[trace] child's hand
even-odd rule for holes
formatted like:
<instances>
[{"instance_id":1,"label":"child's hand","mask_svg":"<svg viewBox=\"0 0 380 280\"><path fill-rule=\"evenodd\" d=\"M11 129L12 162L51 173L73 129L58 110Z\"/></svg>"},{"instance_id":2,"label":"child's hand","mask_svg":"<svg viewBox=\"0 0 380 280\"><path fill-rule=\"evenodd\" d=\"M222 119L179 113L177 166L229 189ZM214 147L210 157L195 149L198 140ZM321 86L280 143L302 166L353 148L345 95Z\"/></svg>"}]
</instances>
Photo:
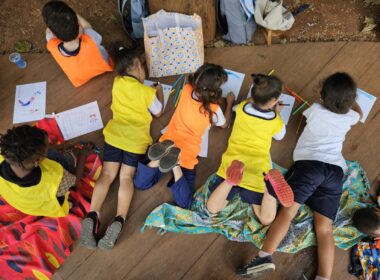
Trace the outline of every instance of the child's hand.
<instances>
[{"instance_id":1,"label":"child's hand","mask_svg":"<svg viewBox=\"0 0 380 280\"><path fill-rule=\"evenodd\" d=\"M234 92L229 92L226 98L227 104L233 104L234 100L235 102L235 97L233 93Z\"/></svg>"},{"instance_id":2,"label":"child's hand","mask_svg":"<svg viewBox=\"0 0 380 280\"><path fill-rule=\"evenodd\" d=\"M283 107L283 103L284 102L280 101L278 102L277 102L274 108L274 109L276 113L280 113L282 110L284 106Z\"/></svg>"}]
</instances>

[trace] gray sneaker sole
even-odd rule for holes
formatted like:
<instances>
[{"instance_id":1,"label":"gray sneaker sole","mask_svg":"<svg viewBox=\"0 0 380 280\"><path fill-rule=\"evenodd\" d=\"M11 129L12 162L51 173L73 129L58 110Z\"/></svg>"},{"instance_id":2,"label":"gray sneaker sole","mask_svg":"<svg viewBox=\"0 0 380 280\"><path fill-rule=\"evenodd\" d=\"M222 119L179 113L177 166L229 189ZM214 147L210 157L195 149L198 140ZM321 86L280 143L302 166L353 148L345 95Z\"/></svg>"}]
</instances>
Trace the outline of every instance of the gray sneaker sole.
<instances>
[{"instance_id":1,"label":"gray sneaker sole","mask_svg":"<svg viewBox=\"0 0 380 280\"><path fill-rule=\"evenodd\" d=\"M164 141L156 143L151 146L148 151L148 158L153 161L161 159L161 158L167 154L170 148L174 146L174 142L170 140L164 140Z\"/></svg>"},{"instance_id":2,"label":"gray sneaker sole","mask_svg":"<svg viewBox=\"0 0 380 280\"><path fill-rule=\"evenodd\" d=\"M121 231L122 227L121 223L119 222L113 222L107 229L105 235L99 240L98 245L99 248L105 250L110 250L114 247L117 240Z\"/></svg>"},{"instance_id":3,"label":"gray sneaker sole","mask_svg":"<svg viewBox=\"0 0 380 280\"><path fill-rule=\"evenodd\" d=\"M80 246L83 246L89 249L96 249L97 246L95 237L93 235L93 231L94 227L93 220L90 218L85 218L82 222L82 228L80 240Z\"/></svg>"},{"instance_id":4,"label":"gray sneaker sole","mask_svg":"<svg viewBox=\"0 0 380 280\"><path fill-rule=\"evenodd\" d=\"M161 159L159 163L159 169L162 173L166 173L170 171L175 167L178 162L179 156L181 150L180 149L176 147L172 147L167 154L163 157Z\"/></svg>"}]
</instances>

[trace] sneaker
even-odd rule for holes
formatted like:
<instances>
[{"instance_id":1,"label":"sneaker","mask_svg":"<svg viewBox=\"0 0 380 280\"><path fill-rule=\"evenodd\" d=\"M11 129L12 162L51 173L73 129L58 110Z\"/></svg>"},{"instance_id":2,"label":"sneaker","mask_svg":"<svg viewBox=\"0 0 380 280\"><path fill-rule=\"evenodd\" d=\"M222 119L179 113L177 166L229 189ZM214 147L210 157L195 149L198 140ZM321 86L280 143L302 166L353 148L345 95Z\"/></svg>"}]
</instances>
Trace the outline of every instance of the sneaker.
<instances>
[{"instance_id":1,"label":"sneaker","mask_svg":"<svg viewBox=\"0 0 380 280\"><path fill-rule=\"evenodd\" d=\"M114 218L112 222L108 227L104 236L99 240L98 245L99 248L104 250L108 250L112 249L115 245L119 237L125 221L121 216L118 216Z\"/></svg>"},{"instance_id":2,"label":"sneaker","mask_svg":"<svg viewBox=\"0 0 380 280\"><path fill-rule=\"evenodd\" d=\"M162 173L166 173L170 171L178 164L179 156L181 150L180 149L176 147L172 147L166 155L160 159L159 165L159 169Z\"/></svg>"},{"instance_id":3,"label":"sneaker","mask_svg":"<svg viewBox=\"0 0 380 280\"><path fill-rule=\"evenodd\" d=\"M272 260L272 256L268 256L263 258L256 256L256 257L243 267L238 269L235 273L240 276L245 276L256 277L261 275L265 273L271 272L275 270L275 266Z\"/></svg>"},{"instance_id":4,"label":"sneaker","mask_svg":"<svg viewBox=\"0 0 380 280\"><path fill-rule=\"evenodd\" d=\"M80 246L83 246L89 249L95 249L97 246L96 239L97 233L98 235L99 224L100 224L98 216L96 212L92 211L86 215L82 222L82 227L80 239Z\"/></svg>"},{"instance_id":5,"label":"sneaker","mask_svg":"<svg viewBox=\"0 0 380 280\"><path fill-rule=\"evenodd\" d=\"M243 177L244 163L241 162L237 160L233 160L231 164L228 168L226 173L227 177L226 180L228 184L234 186L239 185Z\"/></svg>"},{"instance_id":6,"label":"sneaker","mask_svg":"<svg viewBox=\"0 0 380 280\"><path fill-rule=\"evenodd\" d=\"M173 147L174 146L174 142L170 140L164 140L164 141L153 144L148 150L148 158L153 161L158 160L159 160L166 155L169 151L169 149Z\"/></svg>"},{"instance_id":7,"label":"sneaker","mask_svg":"<svg viewBox=\"0 0 380 280\"><path fill-rule=\"evenodd\" d=\"M265 180L268 191L271 195L277 198L280 203L283 207L289 207L293 205L294 201L294 194L291 188L288 184L279 170L275 169L271 169L265 176L264 180Z\"/></svg>"}]
</instances>

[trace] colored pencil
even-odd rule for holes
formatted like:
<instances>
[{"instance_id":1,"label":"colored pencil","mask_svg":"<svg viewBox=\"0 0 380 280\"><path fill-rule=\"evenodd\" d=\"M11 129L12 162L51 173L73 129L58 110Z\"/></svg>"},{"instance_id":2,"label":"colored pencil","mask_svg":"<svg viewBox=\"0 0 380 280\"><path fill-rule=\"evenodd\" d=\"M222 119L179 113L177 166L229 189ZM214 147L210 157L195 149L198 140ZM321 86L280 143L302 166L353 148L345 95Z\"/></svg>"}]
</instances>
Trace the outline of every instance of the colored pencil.
<instances>
[{"instance_id":1,"label":"colored pencil","mask_svg":"<svg viewBox=\"0 0 380 280\"><path fill-rule=\"evenodd\" d=\"M296 133L297 135L299 131L304 117L302 114L299 122L299 123L297 127Z\"/></svg>"},{"instance_id":2,"label":"colored pencil","mask_svg":"<svg viewBox=\"0 0 380 280\"><path fill-rule=\"evenodd\" d=\"M307 106L307 102L306 101L301 105L294 111L293 111L292 115L294 115L298 113L306 104Z\"/></svg>"},{"instance_id":3,"label":"colored pencil","mask_svg":"<svg viewBox=\"0 0 380 280\"><path fill-rule=\"evenodd\" d=\"M271 76L275 71L273 68L272 70L268 72L267 76Z\"/></svg>"},{"instance_id":4,"label":"colored pencil","mask_svg":"<svg viewBox=\"0 0 380 280\"><path fill-rule=\"evenodd\" d=\"M306 103L306 106L307 104L310 108L311 105L305 100L295 92L292 90L287 86L285 86L285 89L299 101L302 102Z\"/></svg>"}]
</instances>

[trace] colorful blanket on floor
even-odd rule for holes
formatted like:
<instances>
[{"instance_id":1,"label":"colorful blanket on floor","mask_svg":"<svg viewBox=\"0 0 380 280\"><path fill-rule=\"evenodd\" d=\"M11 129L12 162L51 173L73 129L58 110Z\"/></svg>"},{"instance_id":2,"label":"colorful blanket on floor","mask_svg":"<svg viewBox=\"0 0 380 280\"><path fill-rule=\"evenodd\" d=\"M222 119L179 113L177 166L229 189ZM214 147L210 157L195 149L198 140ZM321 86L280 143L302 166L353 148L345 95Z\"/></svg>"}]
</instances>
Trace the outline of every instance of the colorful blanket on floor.
<instances>
[{"instance_id":1,"label":"colorful blanket on floor","mask_svg":"<svg viewBox=\"0 0 380 280\"><path fill-rule=\"evenodd\" d=\"M159 206L149 214L142 229L142 231L147 227L157 227L163 232L167 231L179 233L197 234L208 233L219 233L231 240L242 242L252 242L256 247L261 248L264 239L269 227L261 225L255 216L251 206L241 201L238 195L216 216L210 216L205 207L208 198L210 194L208 187L216 178L215 173L208 178L203 186L194 194L194 201L190 211L182 208L165 203ZM343 191L337 216L334 222L334 236L336 245L340 248L346 249L351 247L364 237L358 230L351 225L351 218L354 212L360 208L374 206L367 201L369 197L368 193L370 186L364 170L357 162L347 161L349 169L348 173L344 180ZM280 245L277 251L294 253L311 246L316 245L316 238L313 229L313 223L312 212L309 207L303 205L292 223L289 231L287 235ZM286 170L276 166L283 172Z\"/></svg>"},{"instance_id":2,"label":"colorful blanket on floor","mask_svg":"<svg viewBox=\"0 0 380 280\"><path fill-rule=\"evenodd\" d=\"M90 154L87 158L84 176L77 186L70 190L70 194L69 201L72 205L69 213L66 217L56 218L26 215L11 206L0 196L0 279L37 279L41 280L50 279L55 271L56 271L70 253L70 247L74 241L79 237L81 229L81 220L89 209L93 189L94 181L98 176L101 169L101 162L98 154Z\"/></svg>"}]
</instances>

